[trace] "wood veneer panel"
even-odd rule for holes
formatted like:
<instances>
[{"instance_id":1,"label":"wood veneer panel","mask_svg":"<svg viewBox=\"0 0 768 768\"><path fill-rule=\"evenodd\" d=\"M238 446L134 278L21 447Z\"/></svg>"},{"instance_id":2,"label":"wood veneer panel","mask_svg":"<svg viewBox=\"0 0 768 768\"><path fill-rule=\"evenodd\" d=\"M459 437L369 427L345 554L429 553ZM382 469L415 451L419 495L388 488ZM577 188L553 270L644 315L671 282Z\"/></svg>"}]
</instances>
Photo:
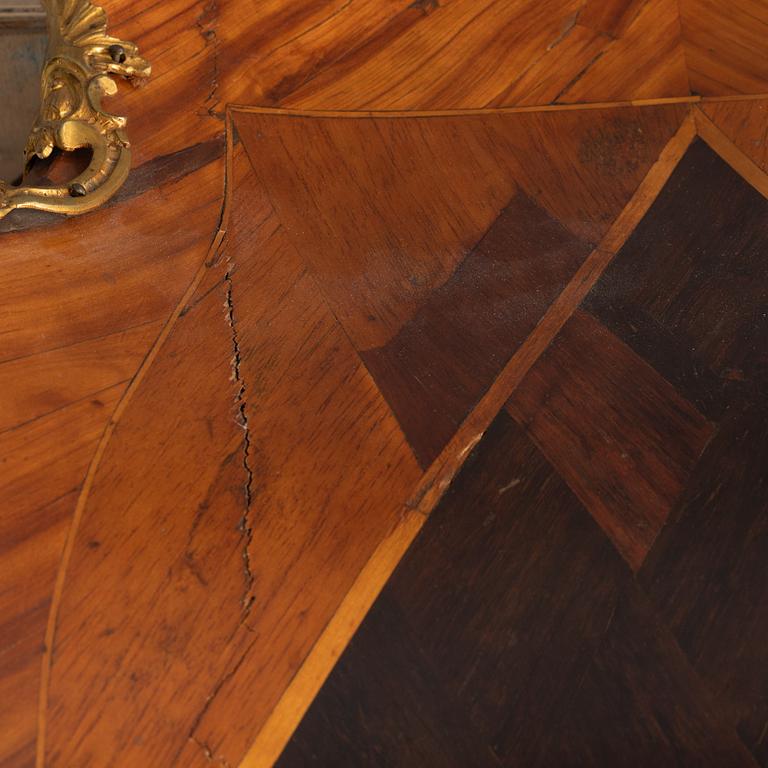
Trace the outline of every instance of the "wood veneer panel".
<instances>
[{"instance_id":1,"label":"wood veneer panel","mask_svg":"<svg viewBox=\"0 0 768 768\"><path fill-rule=\"evenodd\" d=\"M554 468L519 434L505 443L498 434L517 432L500 418L403 561L284 753L281 765L326 764L351 753L359 764L384 764L389 753L435 763L434 720L453 722L463 711L467 723L462 732L482 764L638 764L751 765L765 761L766 690L763 685L765 614L766 436L765 362L768 279L762 259L768 202L700 141L691 147L646 216L582 305L612 329L611 333L583 311L577 312L520 386L509 407L553 458ZM572 531L560 542L551 514L586 514L566 482L591 506L607 501L645 504L648 516L663 510L653 534L672 510L636 580L621 567L598 574L598 583L571 572L584 539ZM570 648L549 652L554 639L575 636L554 621L560 599L584 587L591 611L608 601L608 618L591 638L579 672L565 666ZM514 523L530 514L560 555L550 569L529 529L516 528L509 538L489 539L502 514L501 503ZM594 540L603 568L612 561L602 532ZM496 454L524 466L509 470L489 457ZM417 702L411 717L401 712L411 690ZM538 573L563 582L555 588L534 580ZM578 624L580 616L572 600L564 614ZM627 455L637 461L629 473L620 470ZM519 664L526 678L505 677ZM388 622L399 630L393 637L380 630ZM565 686L551 701L546 696L553 686ZM405 670L398 685L390 680L398 668ZM516 568L506 583L501 570ZM364 703L351 713L349 700ZM600 471L618 462L600 481ZM525 597L535 604L517 608Z\"/></svg>"},{"instance_id":2,"label":"wood veneer panel","mask_svg":"<svg viewBox=\"0 0 768 768\"><path fill-rule=\"evenodd\" d=\"M295 101L335 108L354 103L386 105L393 92L405 106L480 106L491 87L508 95L508 103L533 103L571 80L597 50L604 32L573 24L573 14L547 19L545 27L555 34L541 47L542 36L524 24L538 13L534 4L517 3L490 9L463 1L443 5L410 2L360 3L270 2L246 7L242 2L210 3L205 0L177 0L159 5L149 0L128 5L120 0L105 0L113 33L136 40L154 65L154 76L142 91L124 90L107 105L117 113L128 114L137 171L110 208L66 224L44 216L15 215L3 221L3 229L23 228L32 223L41 228L4 235L2 292L12 298L2 345L13 336L19 341L3 348L14 359L32 352L47 356L29 364L42 372L56 358L68 377L54 388L39 382L41 398L66 412L75 399L96 393L111 375L95 362L103 333L119 339L138 314L147 322L147 340L168 315L202 259L217 226L222 176L222 163L210 163L204 172L196 146L213 147L220 132L223 104L232 100L277 103L303 88ZM55 429L28 457L30 500L36 499L46 470L42 457L68 455L66 472L59 474L59 459L52 460L54 478L83 476L98 433L89 419L83 428L95 437L89 448L76 441L69 456ZM126 373L138 358L142 341L136 336L123 356L115 347L105 367ZM477 77L471 60L491 61L502 46L513 67L491 67L487 77ZM677 91L678 68L664 64L657 95ZM443 34L469 11L479 13L478 19L448 42ZM555 215L572 228L597 226L578 211ZM414 34L426 60L411 62L401 39ZM530 40L537 41L538 69L518 65ZM615 70L609 76L620 99L636 95ZM9 699L10 717L25 719L32 705ZM36 564L52 583L55 563L46 544L45 563ZM163 174L180 164L193 174L186 183ZM349 97L326 90L333 80L348 82ZM623 71L633 77L644 65L639 52ZM30 395L20 406L27 415L42 416ZM397 51L392 69L380 68L390 46ZM92 291L98 283L96 303L83 300L76 290ZM4 521L22 520L24 507L17 507L10 518L3 508ZM31 298L28 310L19 311L14 299ZM192 230L198 240L177 249ZM612 34L623 34L625 23L616 21ZM12 761L28 760L29 750L23 756L15 752ZM105 425L112 400L99 417ZM167 218L155 217L155 207L168 213ZM528 150L525 157L534 164L536 152ZM564 186L561 178L553 183L555 193ZM27 719L21 729L28 735L32 727ZM529 146L539 147L541 137L534 137ZM531 174L535 181L541 171L534 165ZM57 478L50 488L64 488ZM160 186L142 199L142 192ZM21 424L12 416L9 427ZM5 376L21 372L17 366Z\"/></svg>"},{"instance_id":3,"label":"wood veneer panel","mask_svg":"<svg viewBox=\"0 0 768 768\"><path fill-rule=\"evenodd\" d=\"M246 15L230 4L223 9L217 29L223 45L220 92L236 103L274 104L311 109L437 109L551 103L589 70L591 91L583 88L579 97L591 101L684 96L689 93L676 5L672 0L649 0L641 5L642 19L625 30L621 25L622 9L614 10L620 21L600 19L584 12L584 3L560 0L503 2L456 0L449 2L401 2L346 4L339 1L321 5L299 2L287 9L270 2ZM248 29L259 29L252 51L247 48ZM594 67L603 57L611 64ZM581 12L590 26L579 23Z\"/></svg>"},{"instance_id":4,"label":"wood veneer panel","mask_svg":"<svg viewBox=\"0 0 768 768\"><path fill-rule=\"evenodd\" d=\"M125 387L123 382L35 420L17 429L10 429L0 434L0 599L0 690L9 694L0 696L0 766L30 765L34 760L42 650L52 590L69 523L85 473L105 424Z\"/></svg>"},{"instance_id":5,"label":"wood veneer panel","mask_svg":"<svg viewBox=\"0 0 768 768\"><path fill-rule=\"evenodd\" d=\"M555 100L559 103L574 103L590 101L611 101L623 98L644 99L685 95L689 93L688 75L676 0L646 0L638 9L636 3L624 3L624 14L615 19L614 33L608 32L606 43L582 71L578 72L572 80L566 82ZM601 20L587 15L586 23L600 24Z\"/></svg>"},{"instance_id":6,"label":"wood veneer panel","mask_svg":"<svg viewBox=\"0 0 768 768\"><path fill-rule=\"evenodd\" d=\"M319 282L358 349L379 345L393 335L433 287L445 281L462 258L474 247L517 190L521 188L580 239L597 242L628 201L687 113L685 104L649 108L596 110L581 113L491 114L397 118L383 116L295 115L260 111L235 113L235 120L249 155L295 245L313 266ZM346 280L353 280L356 290L350 294Z\"/></svg>"},{"instance_id":7,"label":"wood veneer panel","mask_svg":"<svg viewBox=\"0 0 768 768\"><path fill-rule=\"evenodd\" d=\"M761 256L768 226L768 203L700 141L691 148L646 216L582 305L621 336L623 343L587 313L577 312L513 396L510 407L635 569L639 567L682 492L714 428L688 401L717 423L735 400L745 397L761 383L766 331L765 308L768 303L768 283Z\"/></svg>"},{"instance_id":8,"label":"wood veneer panel","mask_svg":"<svg viewBox=\"0 0 768 768\"><path fill-rule=\"evenodd\" d=\"M577 311L510 399L508 407L621 552L633 570L639 568L677 500L712 433L712 425L647 363L585 312Z\"/></svg>"},{"instance_id":9,"label":"wood veneer panel","mask_svg":"<svg viewBox=\"0 0 768 768\"><path fill-rule=\"evenodd\" d=\"M762 0L680 0L680 13L686 59L692 92L712 96L742 93L766 93L768 89L768 8Z\"/></svg>"},{"instance_id":10,"label":"wood veneer panel","mask_svg":"<svg viewBox=\"0 0 768 768\"><path fill-rule=\"evenodd\" d=\"M285 236L285 228L275 218L268 223L268 236L260 253L249 230L243 227L226 249L234 267L232 292L241 354L240 370L246 389L250 465L253 475L248 551L254 600L247 623L259 639L236 674L224 681L195 729L199 740L217 746L232 764L237 764L380 541L401 521L404 505L422 474L399 425L321 294L308 268ZM256 192L253 187L243 198L243 217L249 220Z\"/></svg>"},{"instance_id":11,"label":"wood veneer panel","mask_svg":"<svg viewBox=\"0 0 768 768\"><path fill-rule=\"evenodd\" d=\"M223 190L223 165L215 161L177 180L159 186L118 206L104 208L81 218L55 220L57 224L27 233L13 232L2 235L3 260L0 264L0 290L4 299L0 322L0 361L61 348L129 328L144 322L165 319L202 262L216 230ZM185 218L185 227L176 227L180 216Z\"/></svg>"},{"instance_id":12,"label":"wood veneer panel","mask_svg":"<svg viewBox=\"0 0 768 768\"><path fill-rule=\"evenodd\" d=\"M19 357L0 363L0 388L2 409L0 413L0 435L7 430L17 431L34 420L67 407L114 385L127 382L134 374L149 347L160 331L162 322L150 320L104 336L73 343L38 353Z\"/></svg>"},{"instance_id":13,"label":"wood veneer panel","mask_svg":"<svg viewBox=\"0 0 768 768\"><path fill-rule=\"evenodd\" d=\"M0 696L0 727L5 732L24 733L24 755L15 750L12 740L0 739L0 763L24 764L33 759L41 656L47 616L43 606L31 616L28 605L50 600L68 522L77 502L77 494L109 418L171 310L206 254L217 225L222 192L222 164L212 162L187 169L149 191L79 219L57 220L55 225L31 231L7 232L1 235L0 292L3 297L0 327L0 540L14 544L0 556L0 593L9 597L3 623L4 636L23 657L28 682L12 697ZM49 505L62 497L58 504L70 506L66 517L48 515ZM173 239L167 236L182 214L187 224ZM12 566L22 551L24 568ZM34 588L24 588L34 572ZM36 541L54 542L58 542L37 547Z\"/></svg>"},{"instance_id":14,"label":"wood veneer panel","mask_svg":"<svg viewBox=\"0 0 768 768\"><path fill-rule=\"evenodd\" d=\"M495 160L493 149L483 142L482 123L469 118L419 119L296 116L271 113L235 113L235 121L245 147L287 233L310 267L334 312L359 350L383 344L407 321L436 285L443 283L482 236L517 189L513 176Z\"/></svg>"},{"instance_id":15,"label":"wood veneer panel","mask_svg":"<svg viewBox=\"0 0 768 768\"><path fill-rule=\"evenodd\" d=\"M566 21L580 8L578 0L545 0L539 3L521 2L506 4L484 1L477 3L455 0L435 7L413 8L409 25L395 37L383 36L383 42L375 37L348 56L353 66L343 64L323 72L284 101L287 105L316 108L331 104L339 108L384 108L389 109L465 107L485 107L521 72L559 38Z\"/></svg>"},{"instance_id":16,"label":"wood veneer panel","mask_svg":"<svg viewBox=\"0 0 768 768\"><path fill-rule=\"evenodd\" d=\"M763 99L756 100L709 102L704 102L699 107L723 132L732 142L764 172L768 172L768 100Z\"/></svg>"},{"instance_id":17,"label":"wood veneer panel","mask_svg":"<svg viewBox=\"0 0 768 768\"><path fill-rule=\"evenodd\" d=\"M757 388L763 376L768 288L763 254L768 233L768 202L700 140L692 145L645 218L585 301L583 305L675 386L678 391L712 421L718 421L734 397Z\"/></svg>"},{"instance_id":18,"label":"wood veneer panel","mask_svg":"<svg viewBox=\"0 0 768 768\"><path fill-rule=\"evenodd\" d=\"M512 199L473 251L466 257L447 282L437 288L391 341L379 348L366 351L361 355L404 428L417 457L425 468L431 464L504 366L591 251L590 245L576 239L521 192Z\"/></svg>"},{"instance_id":19,"label":"wood veneer panel","mask_svg":"<svg viewBox=\"0 0 768 768\"><path fill-rule=\"evenodd\" d=\"M1 546L0 555L3 565L0 580L0 693L0 742L2 749L0 764L4 768L25 768L34 764L40 679L40 665L42 640L50 608L53 578L63 547L72 511L76 503L79 490L75 489L29 513L24 509L25 519L16 520L12 530L5 526L0 533Z\"/></svg>"},{"instance_id":20,"label":"wood veneer panel","mask_svg":"<svg viewBox=\"0 0 768 768\"><path fill-rule=\"evenodd\" d=\"M630 231L648 209L692 139L693 121L687 119L617 221L599 248L592 253L563 293L549 309L534 333L513 356L477 406L419 482L402 521L379 546L356 581L304 664L294 678L249 749L241 765L250 768L270 767L278 757L341 653L361 622L386 580L425 521L425 517L439 500L472 449L482 437L508 396L557 333L579 302L589 291L614 253L626 239Z\"/></svg>"},{"instance_id":21,"label":"wood veneer panel","mask_svg":"<svg viewBox=\"0 0 768 768\"><path fill-rule=\"evenodd\" d=\"M277 765L443 765L445 752L477 766L646 764L753 765L751 758L668 632L658 620L615 550L569 489L517 425L502 412L420 534L318 696Z\"/></svg>"},{"instance_id":22,"label":"wood veneer panel","mask_svg":"<svg viewBox=\"0 0 768 768\"><path fill-rule=\"evenodd\" d=\"M154 15L159 47L149 43L146 36L148 3L144 3L131 31L124 24L129 6L108 2L112 31L117 17L121 35L138 41L153 60L170 47L176 57L164 57L160 68L175 71L139 92L126 89L125 108L130 120L135 162L144 166L109 207L74 221L17 211L4 219L0 263L0 411L2 415L0 503L0 527L9 546L2 554L0 591L7 600L2 629L26 682L0 698L0 722L3 733L23 734L23 745L15 738L0 738L0 764L23 765L33 761L41 652L49 600L69 518L99 438L114 407L170 311L206 254L218 221L222 190L223 163L211 162L223 154L222 142L204 157L193 151L177 158L173 168L154 167L150 161L162 153L185 149L222 133L221 123L212 119L206 136L193 122L197 93L207 92L208 85L188 76L191 60L180 54L187 40L187 56L197 59L194 3L178 3L170 18L157 6ZM181 215L187 224L174 238L167 238ZM167 101L182 92L186 110ZM122 114L122 96L110 101L109 107ZM165 88L165 105L153 100Z\"/></svg>"},{"instance_id":23,"label":"wood veneer panel","mask_svg":"<svg viewBox=\"0 0 768 768\"><path fill-rule=\"evenodd\" d=\"M694 666L761 765L768 761L768 686L765 673L768 657L764 640L768 623L768 590L765 577L765 564L768 559L768 483L765 476L768 465L768 410L764 383L758 396L732 405L691 479L673 519L661 535L640 573L640 580Z\"/></svg>"},{"instance_id":24,"label":"wood veneer panel","mask_svg":"<svg viewBox=\"0 0 768 768\"><path fill-rule=\"evenodd\" d=\"M227 321L226 264L219 259L203 272L194 296L188 299L170 333L130 395L95 472L90 491L76 519L53 617L56 623L45 713L45 765L87 765L157 763L170 765L192 730L198 701L203 701L239 646L226 646L243 619L247 587L243 556L246 469L243 464L245 434L237 422L236 390L232 377L233 336ZM210 658L196 650L208 632L218 652ZM154 732L163 743L144 740Z\"/></svg>"},{"instance_id":25,"label":"wood veneer panel","mask_svg":"<svg viewBox=\"0 0 768 768\"><path fill-rule=\"evenodd\" d=\"M282 115L255 111L235 116L245 147L287 233L312 270L317 283L395 413L423 467L431 463L591 251L587 237L601 237L625 205L682 121L687 107L676 105L652 108L597 110L581 113L400 117Z\"/></svg>"},{"instance_id":26,"label":"wood veneer panel","mask_svg":"<svg viewBox=\"0 0 768 768\"><path fill-rule=\"evenodd\" d=\"M592 448L591 465L574 470L582 452L595 445L593 434L615 439L611 414L618 412L604 401L610 389L603 386L588 394L583 381L569 389L565 383L579 368L585 338L597 345L589 354L590 376L597 377L602 356L611 361L613 376L627 376L627 386L616 396L628 421L619 434L632 445L623 450L631 456L644 444L636 430L665 413L663 429L650 447L666 468L636 467L631 483L657 481L677 465L678 477L662 504L668 510L676 494L680 496L640 572L640 581L708 690L715 696L724 721L733 726L761 764L765 759L766 688L762 683L766 657L762 636L768 622L764 579L766 495L765 490L765 350L768 343L768 276L762 256L768 234L768 202L700 141L689 150L644 219L582 305L609 326L634 352L630 353L585 316L577 313L513 398L515 412L530 420L532 432L583 499L582 477L594 477L600 466L611 463ZM704 447L707 430L692 431L692 411L686 400L693 401L714 425L713 435L699 460L696 453ZM562 438L575 422L580 398L594 404L596 416L572 431L570 450L563 448ZM653 380L662 401L655 403L645 383ZM659 373L650 375L634 355L639 355ZM543 394L568 388L567 398ZM644 406L642 412L633 409L634 397ZM613 488L606 486L601 496L608 499ZM553 360L559 360L558 374L553 371Z\"/></svg>"},{"instance_id":27,"label":"wood veneer panel","mask_svg":"<svg viewBox=\"0 0 768 768\"><path fill-rule=\"evenodd\" d=\"M46 754L49 765L195 764L209 754L235 765L377 544L395 524L420 471L394 419L253 180L237 173L229 237L223 257L207 271L128 403L100 462L74 540L60 603L50 681Z\"/></svg>"},{"instance_id":28,"label":"wood veneer panel","mask_svg":"<svg viewBox=\"0 0 768 768\"><path fill-rule=\"evenodd\" d=\"M603 33L613 38L620 36L629 28L636 19L640 12L647 4L647 0L587 0L578 17L578 22L587 27Z\"/></svg>"}]
</instances>

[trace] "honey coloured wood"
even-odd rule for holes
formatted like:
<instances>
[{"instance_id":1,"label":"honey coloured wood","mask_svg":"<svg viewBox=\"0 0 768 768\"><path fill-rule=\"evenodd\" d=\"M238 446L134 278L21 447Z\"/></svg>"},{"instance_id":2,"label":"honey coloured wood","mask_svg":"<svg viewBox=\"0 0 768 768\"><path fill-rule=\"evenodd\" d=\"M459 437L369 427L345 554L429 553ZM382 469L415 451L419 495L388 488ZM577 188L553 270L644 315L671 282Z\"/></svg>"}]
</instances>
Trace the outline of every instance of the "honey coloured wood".
<instances>
[{"instance_id":1,"label":"honey coloured wood","mask_svg":"<svg viewBox=\"0 0 768 768\"><path fill-rule=\"evenodd\" d=\"M143 89L122 88L104 106L129 117L133 169L123 189L103 208L75 221L14 210L0 228L0 767L273 765L318 691L323 690L281 763L376 764L383 750L405 765L628 762L748 765L765 761L765 692L762 687L764 478L763 431L766 159L761 121L766 83L763 3L684 0L295 2L104 0L113 34L136 42L154 70ZM330 670L421 527L424 531L336 671ZM405 689L424 705L417 714L401 705Z\"/></svg>"}]
</instances>

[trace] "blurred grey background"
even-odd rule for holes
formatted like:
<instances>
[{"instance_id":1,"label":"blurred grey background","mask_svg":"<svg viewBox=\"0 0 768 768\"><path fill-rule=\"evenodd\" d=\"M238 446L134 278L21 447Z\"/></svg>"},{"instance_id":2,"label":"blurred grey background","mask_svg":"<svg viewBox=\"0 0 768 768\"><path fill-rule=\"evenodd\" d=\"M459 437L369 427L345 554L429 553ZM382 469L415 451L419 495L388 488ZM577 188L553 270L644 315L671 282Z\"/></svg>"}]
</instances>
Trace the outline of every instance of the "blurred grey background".
<instances>
[{"instance_id":1,"label":"blurred grey background","mask_svg":"<svg viewBox=\"0 0 768 768\"><path fill-rule=\"evenodd\" d=\"M47 41L45 27L45 12L39 0L0 0L0 178L11 183L22 173L24 161L23 152L27 137L38 112L40 101L40 75L44 61Z\"/></svg>"}]
</instances>

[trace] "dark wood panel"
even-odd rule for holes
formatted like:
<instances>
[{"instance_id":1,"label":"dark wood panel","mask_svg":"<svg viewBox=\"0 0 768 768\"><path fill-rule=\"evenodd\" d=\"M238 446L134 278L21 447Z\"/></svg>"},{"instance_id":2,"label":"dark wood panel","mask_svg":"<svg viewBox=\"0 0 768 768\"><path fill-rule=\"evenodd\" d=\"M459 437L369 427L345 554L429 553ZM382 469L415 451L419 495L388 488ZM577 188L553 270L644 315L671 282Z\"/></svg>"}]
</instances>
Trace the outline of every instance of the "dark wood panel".
<instances>
[{"instance_id":1,"label":"dark wood panel","mask_svg":"<svg viewBox=\"0 0 768 768\"><path fill-rule=\"evenodd\" d=\"M422 650L398 604L387 596L382 596L376 603L353 641L353 649L334 670L332 682L323 689L318 702L312 710L310 731L295 738L278 765L323 766L387 766L393 768L418 768L425 765L455 768L478 765L503 765L468 723L466 713L446 691L443 678L434 668L427 654Z\"/></svg>"},{"instance_id":2,"label":"dark wood panel","mask_svg":"<svg viewBox=\"0 0 768 768\"><path fill-rule=\"evenodd\" d=\"M626 392L618 396L628 423L619 433L636 447L635 430L647 419L661 418L667 434L652 450L665 469L639 468L632 482L656 482L688 451L676 488L679 499L640 573L651 599L705 685L715 697L724 720L733 725L761 763L765 762L766 692L762 671L768 661L762 637L768 624L764 608L768 588L764 580L766 510L765 467L766 351L768 347L768 273L763 256L768 240L768 202L703 143L693 145L642 222L583 304L646 361L639 367L597 326L589 336L599 347L588 354L590 377L595 377L603 358L616 376L627 375ZM597 406L605 397L605 389L589 392L582 384L571 386L564 401L540 393L563 388L584 357L583 334L574 336L573 323L584 323L577 313L514 399L516 412L526 418L532 410L531 431L539 441L543 437L534 420L540 408L548 417L547 426L558 436L573 420L573 406L582 397L594 402L594 421L585 420L575 432L569 448L550 436L550 450L558 449L574 463L595 432L612 436L610 410ZM714 434L698 461L707 437L705 429L698 438L679 418L692 413L686 398L708 415ZM568 473L560 459L556 464L577 491L596 470L585 463L579 473ZM661 402L644 389L646 362L655 367ZM631 410L634 396L639 396L647 415ZM558 373L547 366L553 357L562 361ZM602 488L599 496L610 498L610 488ZM611 462L604 458L596 461L597 467ZM666 501L667 510L675 499L673 494Z\"/></svg>"},{"instance_id":3,"label":"dark wood panel","mask_svg":"<svg viewBox=\"0 0 768 768\"><path fill-rule=\"evenodd\" d=\"M744 397L765 382L768 290L764 253L768 239L768 202L700 140L688 151L662 193L584 303L586 309L605 324L676 387L679 392L711 420L718 420L735 397Z\"/></svg>"},{"instance_id":4,"label":"dark wood panel","mask_svg":"<svg viewBox=\"0 0 768 768\"><path fill-rule=\"evenodd\" d=\"M691 768L732 766L755 767L755 760L738 737L720 700L696 674L667 627L660 622L646 596L631 582L625 586L600 647L574 692L568 713L561 726L550 731L541 765L556 767L575 764L601 768L612 765L645 766L686 766Z\"/></svg>"},{"instance_id":5,"label":"dark wood panel","mask_svg":"<svg viewBox=\"0 0 768 768\"><path fill-rule=\"evenodd\" d=\"M473 751L469 765L648 765L753 765L752 759L686 659L635 584L630 571L581 504L516 424L502 412L408 552L281 757L278 766L331 765L343 754L347 765L442 765L434 736L434 721L442 719L447 729L442 743L459 756ZM450 727L457 717L464 720L460 729Z\"/></svg>"},{"instance_id":6,"label":"dark wood panel","mask_svg":"<svg viewBox=\"0 0 768 768\"><path fill-rule=\"evenodd\" d=\"M712 426L647 363L584 311L577 311L512 396L507 408L524 427L620 551L632 568L638 569L685 485L712 432Z\"/></svg>"},{"instance_id":7,"label":"dark wood panel","mask_svg":"<svg viewBox=\"0 0 768 768\"><path fill-rule=\"evenodd\" d=\"M691 661L762 766L768 764L768 646L765 641L768 624L768 584L766 566L768 560L768 403L764 389L758 402L734 403L720 424L718 432L705 453L669 526L663 531L640 573L640 580Z\"/></svg>"}]
</instances>

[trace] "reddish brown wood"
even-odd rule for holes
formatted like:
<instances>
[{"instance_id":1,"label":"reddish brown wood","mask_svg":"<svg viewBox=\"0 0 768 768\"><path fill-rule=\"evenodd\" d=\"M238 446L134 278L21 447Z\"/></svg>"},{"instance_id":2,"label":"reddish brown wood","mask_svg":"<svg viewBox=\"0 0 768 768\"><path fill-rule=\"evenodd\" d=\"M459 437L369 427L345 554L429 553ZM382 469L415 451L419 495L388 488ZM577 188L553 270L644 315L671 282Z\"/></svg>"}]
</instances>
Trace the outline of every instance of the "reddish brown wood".
<instances>
[{"instance_id":1,"label":"reddish brown wood","mask_svg":"<svg viewBox=\"0 0 768 768\"><path fill-rule=\"evenodd\" d=\"M586 313L578 310L511 398L508 407L626 559L634 570L639 568L677 500L712 433L712 425L646 362Z\"/></svg>"},{"instance_id":2,"label":"reddish brown wood","mask_svg":"<svg viewBox=\"0 0 768 768\"><path fill-rule=\"evenodd\" d=\"M266 112L245 113L235 118L244 143L292 242L311 268L320 288L394 411L424 468L432 462L592 249L582 238L603 236L683 118L686 108L675 105L640 110L616 109L578 114L487 114L465 117L392 118L283 116ZM573 154L559 156L557 146L572 146Z\"/></svg>"},{"instance_id":3,"label":"reddish brown wood","mask_svg":"<svg viewBox=\"0 0 768 768\"><path fill-rule=\"evenodd\" d=\"M0 764L23 765L33 759L37 726L41 657L50 600L68 526L89 465L108 420L165 319L167 312L207 253L217 216L215 210L221 189L218 164L212 164L81 220L61 221L41 229L3 234L0 292L4 297L0 320L0 526L7 567L0 567L0 593L8 600L0 634L1 655L10 654L25 685L11 683L15 695L0 697ZM189 208L189 226L172 241L164 236L179 213L161 203L170 196ZM103 238L104 229L112 231L116 241Z\"/></svg>"},{"instance_id":4,"label":"reddish brown wood","mask_svg":"<svg viewBox=\"0 0 768 768\"><path fill-rule=\"evenodd\" d=\"M145 377L135 389L101 461L78 524L59 606L48 703L47 758L49 765L101 765L112 761L177 763L190 738L197 754L241 755L377 542L397 520L398 511L418 476L418 468L392 416L284 235L258 186L242 171L248 164L241 152L231 222L233 233L217 263L207 270ZM141 741L124 742L124 730L147 734ZM216 659L209 659L210 648L219 648ZM164 728L156 721L162 708Z\"/></svg>"},{"instance_id":5,"label":"reddish brown wood","mask_svg":"<svg viewBox=\"0 0 768 768\"><path fill-rule=\"evenodd\" d=\"M726 135L732 142L764 172L768 171L768 100L764 99L757 100L712 102L703 103L700 108Z\"/></svg>"},{"instance_id":6,"label":"reddish brown wood","mask_svg":"<svg viewBox=\"0 0 768 768\"><path fill-rule=\"evenodd\" d=\"M4 609L0 639L0 765L31 766L38 727L47 724L46 679L38 678L48 612L71 518L81 519L122 465L140 481L160 470L138 451L119 456L110 445L125 434L124 417L135 419L131 446L141 444L138 402L157 449L198 458L197 494L216 472L210 492L234 520L240 467L222 464L219 437L192 430L199 447L170 446L183 433L144 391L162 349L153 343L175 329L180 301L218 238L223 194L225 111L233 102L340 110L351 108L451 109L582 101L687 98L691 88L708 94L765 92L763 10L754 2L682 2L682 38L675 1L611 2L452 0L448 2L309 0L261 2L190 0L105 0L112 33L136 41L155 69L143 89L124 88L105 104L117 114L127 114L135 167L127 184L105 209L71 222L21 211L3 220L0 279L0 602ZM356 136L341 118L284 116L256 142L243 131L263 187L273 195L276 218L316 283L316 291L349 339L353 357L389 345L450 280L471 266L469 255L509 200L522 193L579 240L595 244L605 235L656 160L688 108L679 105L653 109L617 109L514 115L442 116L440 126L400 129L396 123L370 121L378 130ZM471 412L472 403L495 385L503 389L519 374L493 382L511 347L485 346L464 406L467 417L424 478L414 464L402 477L417 477L408 494L410 505L429 510L490 417ZM204 539L220 532L201 528L192 550L219 578L178 593L167 615L154 606L154 638L180 615L193 616L199 588L224 616L240 615L242 535L230 530L230 561L218 563ZM250 693L253 669L243 662L244 677L214 703L200 739L241 754L283 691L288 667L277 669L260 706L243 709L238 702ZM690 376L684 386L661 363L655 367L714 421L733 391L754 387L734 380L757 369L730 365L716 370L726 395L707 379L703 405ZM168 405L186 429L185 403L236 395L240 387L197 358L177 364L206 382ZM69 707L62 697L54 721L77 728L92 722L129 758L137 734L127 727ZM119 591L154 572L141 547L124 573L102 547L104 580L94 586ZM364 540L356 559L317 610L340 602L382 529L360 528ZM97 700L100 655L95 652L73 702ZM215 689L241 649L235 644L231 656L199 673L199 691ZM176 360L210 349L212 361L232 339L218 327ZM753 127L739 122L726 133L760 165ZM295 633L302 651L285 662L295 671L322 623L317 618ZM69 650L100 605L81 596L84 615L67 626ZM207 642L191 620L161 662L166 663L184 643ZM190 740L177 755L179 765L207 761L205 748ZM563 322L581 288L570 286L547 328ZM578 279L602 268L617 246L606 242ZM181 694L168 707L182 721L200 700ZM231 413L218 402L211 411L216 427L229 435ZM333 250L340 235L355 247L351 268ZM542 342L521 345L521 366L531 366ZM442 403L438 413L457 425L464 415ZM665 345L669 359L687 360L685 346ZM135 497L133 487L109 502L117 509ZM227 323L227 315L208 307L207 323ZM388 419L388 410L376 392L383 379L367 384ZM744 304L754 309L754 270ZM56 741L51 755L81 747ZM114 676L118 687L131 678L127 667ZM177 375L166 360L157 380ZM69 600L65 578L54 603ZM137 697L137 701L172 701L166 689L155 699ZM99 475L95 466L108 459L111 474ZM140 611L131 615L131 632L144 621ZM290 410L293 400L276 398L274 407ZM331 190L342 203L338 212L328 203ZM114 517L99 506L106 529ZM362 261L374 244L381 254ZM147 539L156 533L145 518ZM741 294L731 285L727 301Z\"/></svg>"},{"instance_id":7,"label":"reddish brown wood","mask_svg":"<svg viewBox=\"0 0 768 768\"><path fill-rule=\"evenodd\" d=\"M727 3L710 0L680 0L679 6L686 61L692 92L709 96L733 94L765 94L768 90L768 63L765 56L768 25L768 9L761 0L735 0Z\"/></svg>"},{"instance_id":8,"label":"reddish brown wood","mask_svg":"<svg viewBox=\"0 0 768 768\"><path fill-rule=\"evenodd\" d=\"M444 284L433 291L421 307L386 345L365 351L361 356L406 432L417 457L425 469L436 458L519 345L526 338L590 252L590 245L577 239L521 192L513 197L477 245Z\"/></svg>"},{"instance_id":9,"label":"reddish brown wood","mask_svg":"<svg viewBox=\"0 0 768 768\"><path fill-rule=\"evenodd\" d=\"M606 35L606 44L563 88L555 100L559 103L576 103L590 100L601 101L615 100L618 93L631 93L634 99L657 98L661 96L676 96L689 93L689 82L676 0L647 0L640 5L623 9L626 15L621 15L612 23L620 25ZM587 5L587 25L590 9Z\"/></svg>"}]
</instances>

